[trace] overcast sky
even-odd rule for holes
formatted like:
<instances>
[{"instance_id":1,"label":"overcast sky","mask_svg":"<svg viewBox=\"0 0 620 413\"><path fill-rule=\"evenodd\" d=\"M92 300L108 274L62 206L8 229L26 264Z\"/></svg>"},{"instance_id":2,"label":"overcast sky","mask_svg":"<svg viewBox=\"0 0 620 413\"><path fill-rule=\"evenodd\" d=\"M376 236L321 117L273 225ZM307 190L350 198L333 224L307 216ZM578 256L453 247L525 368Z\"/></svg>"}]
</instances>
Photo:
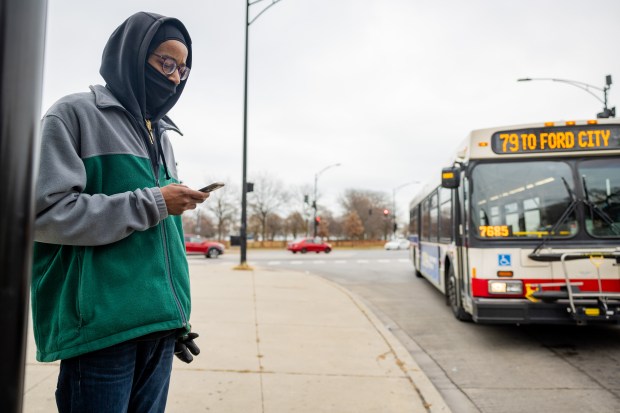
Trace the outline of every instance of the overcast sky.
<instances>
[{"instance_id":1,"label":"overcast sky","mask_svg":"<svg viewBox=\"0 0 620 413\"><path fill-rule=\"evenodd\" d=\"M260 173L272 175L288 187L313 186L315 174L331 164L343 164L323 172L318 180L319 200L337 212L337 198L347 189L384 191L391 200L395 187L399 219L405 220L408 203L420 187L409 182L435 180L459 143L471 129L531 122L594 118L603 105L578 87L547 81L516 83L522 77L557 78L581 81L603 88L606 74L612 74L616 83L609 93L610 104L615 107L620 86L620 0L474 0L280 0L250 26L248 136L248 180ZM193 41L193 67L184 95L169 114L185 135L172 137L182 181L195 189L215 179L240 187L242 166L245 0L127 1L49 0L44 80L43 111L64 94L86 91L89 85L104 83L99 74L101 53L111 33L125 18L141 9L179 18L187 27ZM272 1L265 0L251 7L251 17Z\"/></svg>"}]
</instances>

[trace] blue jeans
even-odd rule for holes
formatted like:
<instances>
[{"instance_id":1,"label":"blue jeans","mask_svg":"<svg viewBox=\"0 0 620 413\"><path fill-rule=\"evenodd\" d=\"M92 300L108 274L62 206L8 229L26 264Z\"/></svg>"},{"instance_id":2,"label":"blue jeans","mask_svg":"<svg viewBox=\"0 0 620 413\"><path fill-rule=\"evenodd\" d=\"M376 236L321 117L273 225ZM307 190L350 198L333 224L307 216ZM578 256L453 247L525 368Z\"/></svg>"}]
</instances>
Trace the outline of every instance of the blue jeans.
<instances>
[{"instance_id":1,"label":"blue jeans","mask_svg":"<svg viewBox=\"0 0 620 413\"><path fill-rule=\"evenodd\" d=\"M88 412L115 413L128 412L151 413L164 412L166 404L176 336L172 334L164 338L125 342L114 346L61 361L56 396L57 407L60 413L77 413Z\"/></svg>"}]
</instances>

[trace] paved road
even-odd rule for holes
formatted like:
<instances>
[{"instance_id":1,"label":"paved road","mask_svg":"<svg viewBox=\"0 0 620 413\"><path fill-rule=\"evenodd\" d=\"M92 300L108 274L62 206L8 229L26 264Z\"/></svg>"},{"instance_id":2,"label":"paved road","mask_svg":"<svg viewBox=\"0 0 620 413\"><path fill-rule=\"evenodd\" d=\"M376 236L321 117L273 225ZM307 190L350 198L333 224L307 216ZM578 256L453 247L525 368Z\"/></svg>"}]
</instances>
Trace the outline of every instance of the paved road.
<instances>
[{"instance_id":1,"label":"paved road","mask_svg":"<svg viewBox=\"0 0 620 413\"><path fill-rule=\"evenodd\" d=\"M419 364L440 391L454 412L520 412L529 411L552 412L620 412L620 326L492 326L458 322L453 317L442 296L424 280L414 277L405 251L362 250L338 250L328 254L292 254L285 251L259 251L249 250L248 257L249 264L307 271L337 282L364 299L367 303L409 350ZM218 262L237 263L240 257L233 253L220 257ZM216 261L192 256L206 265L212 265Z\"/></svg>"}]
</instances>

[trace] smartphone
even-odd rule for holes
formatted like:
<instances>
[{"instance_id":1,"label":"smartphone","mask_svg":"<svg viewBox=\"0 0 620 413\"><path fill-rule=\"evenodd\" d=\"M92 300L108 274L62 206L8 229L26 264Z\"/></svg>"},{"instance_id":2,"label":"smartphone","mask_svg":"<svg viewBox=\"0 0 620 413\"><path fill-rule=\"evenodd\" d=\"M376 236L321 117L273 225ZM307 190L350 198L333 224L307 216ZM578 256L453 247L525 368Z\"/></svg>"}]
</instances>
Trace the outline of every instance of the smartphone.
<instances>
[{"instance_id":1,"label":"smartphone","mask_svg":"<svg viewBox=\"0 0 620 413\"><path fill-rule=\"evenodd\" d=\"M225 186L225 184L221 182L216 182L199 189L200 193L201 192L209 193L224 186Z\"/></svg>"}]
</instances>

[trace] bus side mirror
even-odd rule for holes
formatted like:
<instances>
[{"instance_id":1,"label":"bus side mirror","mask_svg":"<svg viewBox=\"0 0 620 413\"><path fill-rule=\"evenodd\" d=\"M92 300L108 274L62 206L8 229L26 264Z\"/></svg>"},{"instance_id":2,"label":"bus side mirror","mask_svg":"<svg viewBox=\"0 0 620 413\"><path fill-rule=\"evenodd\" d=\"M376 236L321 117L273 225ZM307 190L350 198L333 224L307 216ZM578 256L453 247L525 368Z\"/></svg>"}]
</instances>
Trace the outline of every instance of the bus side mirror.
<instances>
[{"instance_id":1,"label":"bus side mirror","mask_svg":"<svg viewBox=\"0 0 620 413\"><path fill-rule=\"evenodd\" d=\"M441 187L451 189L458 188L460 184L460 169L455 167L442 168L442 172Z\"/></svg>"}]
</instances>

